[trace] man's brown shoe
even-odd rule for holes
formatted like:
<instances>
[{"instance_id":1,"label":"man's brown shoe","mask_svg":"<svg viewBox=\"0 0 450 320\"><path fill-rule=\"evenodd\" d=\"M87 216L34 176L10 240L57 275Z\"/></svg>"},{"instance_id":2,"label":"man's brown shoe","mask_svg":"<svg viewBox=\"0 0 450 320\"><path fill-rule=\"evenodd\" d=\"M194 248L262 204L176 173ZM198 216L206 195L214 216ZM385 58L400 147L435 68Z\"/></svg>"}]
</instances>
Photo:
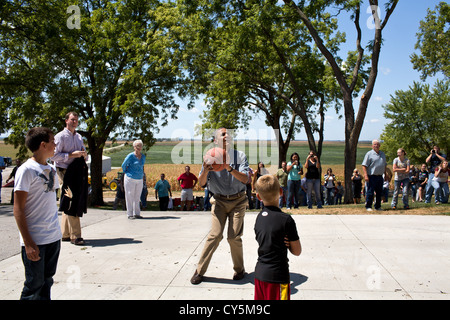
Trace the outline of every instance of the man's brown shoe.
<instances>
[{"instance_id":1,"label":"man's brown shoe","mask_svg":"<svg viewBox=\"0 0 450 320\"><path fill-rule=\"evenodd\" d=\"M233 280L242 280L244 278L245 274L245 272L243 271L239 273L234 273Z\"/></svg>"},{"instance_id":2,"label":"man's brown shoe","mask_svg":"<svg viewBox=\"0 0 450 320\"><path fill-rule=\"evenodd\" d=\"M203 280L203 276L199 275L197 271L196 270L192 278L191 279L191 284L192 284L196 285L201 283Z\"/></svg>"},{"instance_id":3,"label":"man's brown shoe","mask_svg":"<svg viewBox=\"0 0 450 320\"><path fill-rule=\"evenodd\" d=\"M84 245L85 243L83 238L75 238L77 239L72 239L71 242L72 244L77 245Z\"/></svg>"}]
</instances>

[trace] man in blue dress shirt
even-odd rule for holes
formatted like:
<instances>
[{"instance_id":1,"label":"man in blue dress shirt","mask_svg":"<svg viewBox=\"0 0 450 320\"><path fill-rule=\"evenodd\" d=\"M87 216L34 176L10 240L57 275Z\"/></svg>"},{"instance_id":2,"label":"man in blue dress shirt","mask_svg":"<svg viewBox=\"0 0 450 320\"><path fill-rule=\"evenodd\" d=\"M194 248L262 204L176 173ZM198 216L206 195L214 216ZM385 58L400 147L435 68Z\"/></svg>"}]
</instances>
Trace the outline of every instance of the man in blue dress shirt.
<instances>
[{"instance_id":1,"label":"man in blue dress shirt","mask_svg":"<svg viewBox=\"0 0 450 320\"><path fill-rule=\"evenodd\" d=\"M208 190L214 194L211 211L212 217L212 225L209 233L195 273L191 280L192 285L201 283L213 255L223 237L223 233L227 219L229 220L228 225L227 239L229 243L234 269L233 280L241 280L244 276L245 269L243 256L242 239L244 224L244 219L247 202L246 191L246 184L248 180L249 167L246 155L242 152L233 149L232 137L228 134L227 129L221 128L216 131L214 141L217 146L226 150L231 158L230 163L221 171L213 171L213 167L204 162L199 177L199 184L203 187L207 186Z\"/></svg>"}]
</instances>

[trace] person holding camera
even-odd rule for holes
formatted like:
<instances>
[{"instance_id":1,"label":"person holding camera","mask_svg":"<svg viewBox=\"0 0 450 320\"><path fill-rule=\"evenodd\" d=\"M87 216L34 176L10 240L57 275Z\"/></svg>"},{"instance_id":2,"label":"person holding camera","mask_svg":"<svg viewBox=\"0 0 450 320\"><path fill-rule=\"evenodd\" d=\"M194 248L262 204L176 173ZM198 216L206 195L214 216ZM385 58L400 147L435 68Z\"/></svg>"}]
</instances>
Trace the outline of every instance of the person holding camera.
<instances>
[{"instance_id":1,"label":"person holding camera","mask_svg":"<svg viewBox=\"0 0 450 320\"><path fill-rule=\"evenodd\" d=\"M320 164L319 160L317 156L313 150L311 150L307 158L304 166L307 170L307 173L305 175L306 179L307 191L307 203L308 209L312 209L312 191L314 190L316 200L317 208L320 209L322 208L321 193L320 168Z\"/></svg>"},{"instance_id":2,"label":"person holding camera","mask_svg":"<svg viewBox=\"0 0 450 320\"><path fill-rule=\"evenodd\" d=\"M426 159L426 163L430 164L429 165L429 175L427 184L426 188L425 203L429 203L431 202L431 198L433 194L434 189L435 189L432 184L432 181L434 177L435 170L441 163L443 161L447 159L446 155L441 153L439 148L438 146L434 146L429 155ZM438 201L435 194L435 202L439 202Z\"/></svg>"},{"instance_id":3,"label":"person holding camera","mask_svg":"<svg viewBox=\"0 0 450 320\"><path fill-rule=\"evenodd\" d=\"M287 164L286 168L286 172L288 173L287 187L288 191L288 198L286 202L287 209L291 209L293 203L294 209L297 209L299 205L299 198L301 186L301 176L303 173L303 169L300 163L300 159L299 154L295 152L291 154L290 160Z\"/></svg>"},{"instance_id":4,"label":"person holding camera","mask_svg":"<svg viewBox=\"0 0 450 320\"><path fill-rule=\"evenodd\" d=\"M334 198L336 193L335 186L336 178L334 174L332 172L332 168L327 168L327 172L324 176L324 185L326 192L325 204L328 205L333 205L335 202Z\"/></svg>"}]
</instances>

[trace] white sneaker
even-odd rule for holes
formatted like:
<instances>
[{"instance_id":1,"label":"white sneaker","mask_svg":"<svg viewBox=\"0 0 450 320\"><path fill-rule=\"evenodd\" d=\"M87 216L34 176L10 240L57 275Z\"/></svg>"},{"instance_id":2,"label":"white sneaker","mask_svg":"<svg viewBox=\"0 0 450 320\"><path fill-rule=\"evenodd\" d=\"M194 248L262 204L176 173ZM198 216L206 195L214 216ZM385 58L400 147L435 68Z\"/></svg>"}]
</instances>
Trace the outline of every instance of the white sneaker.
<instances>
[{"instance_id":1,"label":"white sneaker","mask_svg":"<svg viewBox=\"0 0 450 320\"><path fill-rule=\"evenodd\" d=\"M371 208L366 208L366 211L370 212L374 210Z\"/></svg>"}]
</instances>

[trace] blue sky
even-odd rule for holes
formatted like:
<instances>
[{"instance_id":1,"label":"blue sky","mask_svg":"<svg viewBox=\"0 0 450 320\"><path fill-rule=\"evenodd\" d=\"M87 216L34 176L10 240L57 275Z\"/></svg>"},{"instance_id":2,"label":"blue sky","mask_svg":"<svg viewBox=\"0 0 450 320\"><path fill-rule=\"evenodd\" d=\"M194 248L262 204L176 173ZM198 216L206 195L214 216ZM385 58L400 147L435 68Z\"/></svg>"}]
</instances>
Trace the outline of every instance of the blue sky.
<instances>
[{"instance_id":1,"label":"blue sky","mask_svg":"<svg viewBox=\"0 0 450 320\"><path fill-rule=\"evenodd\" d=\"M425 18L428 8L433 10L440 1L434 0L400 0L395 10L383 32L384 43L381 50L378 74L373 94L369 104L363 128L359 140L370 140L379 138L387 121L383 117L384 110L381 106L388 103L391 95L394 95L396 90L405 90L416 81L421 81L419 72L413 69L409 56L415 51L414 46L417 41L416 34L419 28L419 22ZM202 100L196 102L195 109L189 110L185 107L186 103L182 102L178 116L179 120L170 120L168 127L160 127L160 133L155 136L159 138L194 137L194 126L200 123L200 116L205 108ZM325 130L324 135L325 140L344 140L344 119L338 120L338 116L333 109L326 114ZM371 15L366 11L369 7L368 0L362 8L361 13L361 27L363 35L363 46L367 45L367 41L373 38L373 29L369 29L372 21L368 21ZM353 24L350 20L342 21L341 31L347 32L347 42L348 50L355 50L355 33ZM250 127L257 132L271 132L271 129L266 127L262 114L251 122ZM306 140L306 135L302 132L296 135L296 140ZM385 14L384 5L380 3L381 11L381 20ZM358 97L354 102L355 114L359 105ZM429 78L426 83L433 84L437 78ZM347 54L342 54L343 58Z\"/></svg>"}]
</instances>

